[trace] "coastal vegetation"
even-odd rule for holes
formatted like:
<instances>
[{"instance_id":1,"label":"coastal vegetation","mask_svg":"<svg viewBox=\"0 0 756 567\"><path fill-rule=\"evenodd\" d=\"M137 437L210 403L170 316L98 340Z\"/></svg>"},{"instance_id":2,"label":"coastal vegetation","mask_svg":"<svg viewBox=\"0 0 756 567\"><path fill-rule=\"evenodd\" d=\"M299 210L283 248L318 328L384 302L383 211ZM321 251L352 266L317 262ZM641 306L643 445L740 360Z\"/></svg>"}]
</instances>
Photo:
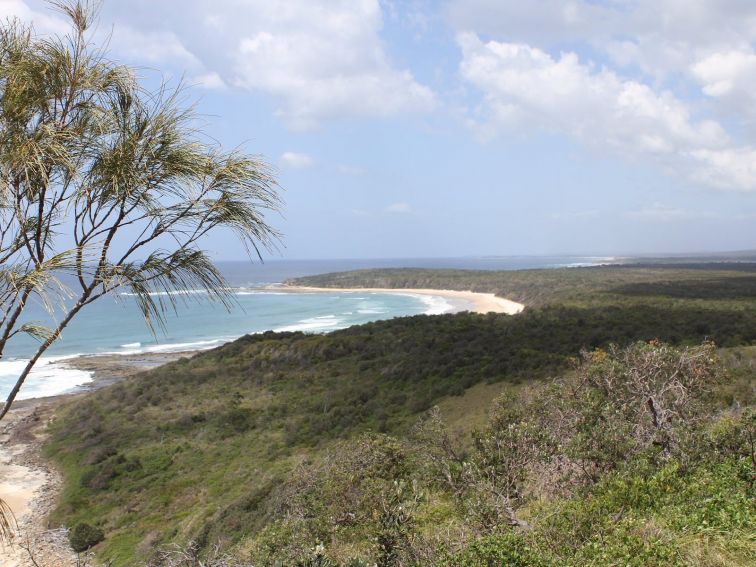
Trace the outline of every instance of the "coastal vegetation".
<instances>
[{"instance_id":1,"label":"coastal vegetation","mask_svg":"<svg viewBox=\"0 0 756 567\"><path fill-rule=\"evenodd\" d=\"M756 362L756 283L748 266L675 267L451 273L462 284L450 284L449 272L400 272L408 286L468 289L485 280L501 286L518 280L541 299L518 316L470 314L407 317L357 326L324 335L269 333L243 337L219 348L141 374L68 403L57 411L47 451L65 473L66 483L52 524L71 526L87 522L105 535L93 550L116 566L152 561L154 565L180 565L180 557L235 557L236 564L265 565L713 565L750 565L756 555L754 539L754 366ZM349 274L350 285L393 286L396 281Z\"/></svg>"}]
</instances>

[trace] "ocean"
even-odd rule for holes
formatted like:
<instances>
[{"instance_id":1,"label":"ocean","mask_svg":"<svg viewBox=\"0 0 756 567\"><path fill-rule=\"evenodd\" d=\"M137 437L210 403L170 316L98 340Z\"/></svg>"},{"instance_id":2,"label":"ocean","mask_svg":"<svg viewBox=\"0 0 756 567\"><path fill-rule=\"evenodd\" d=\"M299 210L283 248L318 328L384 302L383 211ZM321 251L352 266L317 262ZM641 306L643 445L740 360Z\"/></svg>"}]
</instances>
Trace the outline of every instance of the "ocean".
<instances>
[{"instance_id":1,"label":"ocean","mask_svg":"<svg viewBox=\"0 0 756 567\"><path fill-rule=\"evenodd\" d=\"M143 353L209 349L247 334L270 330L279 331L327 332L376 320L420 314L439 314L467 308L442 297L359 292L307 293L286 293L264 288L295 277L356 269L395 267L451 268L497 270L594 265L608 262L607 258L585 257L489 257L479 258L296 261L270 260L263 264L247 262L223 262L218 265L234 289L235 304L230 311L207 300L199 293L180 297L175 313L168 313L165 327L153 334L144 322L132 298L126 293L103 298L82 310L36 365L17 398L24 399L54 395L74 390L92 380L91 374L68 366L66 361L81 355L104 354L122 355ZM4 400L36 346L34 339L24 335L15 337L7 345L4 357L0 362L0 395ZM25 315L25 321L48 322L49 318L40 306L31 306Z\"/></svg>"}]
</instances>

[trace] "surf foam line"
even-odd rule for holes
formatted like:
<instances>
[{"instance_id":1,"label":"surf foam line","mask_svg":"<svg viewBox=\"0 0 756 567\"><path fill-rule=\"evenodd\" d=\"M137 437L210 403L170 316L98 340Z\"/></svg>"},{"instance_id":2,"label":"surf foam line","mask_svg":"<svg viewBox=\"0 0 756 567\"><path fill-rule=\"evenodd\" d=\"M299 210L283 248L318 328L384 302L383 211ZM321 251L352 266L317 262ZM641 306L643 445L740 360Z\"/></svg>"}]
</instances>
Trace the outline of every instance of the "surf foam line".
<instances>
[{"instance_id":1,"label":"surf foam line","mask_svg":"<svg viewBox=\"0 0 756 567\"><path fill-rule=\"evenodd\" d=\"M394 295L398 295L415 298L422 302L426 308L424 312L425 315L438 315L453 312L457 307L446 298L441 296L412 293L391 292ZM380 295L377 291L374 295Z\"/></svg>"},{"instance_id":2,"label":"surf foam line","mask_svg":"<svg viewBox=\"0 0 756 567\"><path fill-rule=\"evenodd\" d=\"M326 315L303 319L294 324L280 327L273 330L276 332L326 332L346 328L347 325L344 325L345 320L335 315Z\"/></svg>"},{"instance_id":3,"label":"surf foam line","mask_svg":"<svg viewBox=\"0 0 756 567\"><path fill-rule=\"evenodd\" d=\"M74 354L61 356L41 357L32 369L17 398L19 400L51 396L69 392L92 381L92 373L65 365L65 361L82 356L78 353ZM4 397L8 395L27 363L29 359L16 359L12 360L0 361L0 394Z\"/></svg>"},{"instance_id":4,"label":"surf foam line","mask_svg":"<svg viewBox=\"0 0 756 567\"><path fill-rule=\"evenodd\" d=\"M148 292L147 295L153 297L158 297L204 295L209 295L207 290L201 289L179 289L181 290L159 291ZM285 295L285 292L273 291L261 288L237 287L226 288L231 294L239 296L252 295ZM119 296L128 297L136 297L138 294L123 291L118 293Z\"/></svg>"}]
</instances>

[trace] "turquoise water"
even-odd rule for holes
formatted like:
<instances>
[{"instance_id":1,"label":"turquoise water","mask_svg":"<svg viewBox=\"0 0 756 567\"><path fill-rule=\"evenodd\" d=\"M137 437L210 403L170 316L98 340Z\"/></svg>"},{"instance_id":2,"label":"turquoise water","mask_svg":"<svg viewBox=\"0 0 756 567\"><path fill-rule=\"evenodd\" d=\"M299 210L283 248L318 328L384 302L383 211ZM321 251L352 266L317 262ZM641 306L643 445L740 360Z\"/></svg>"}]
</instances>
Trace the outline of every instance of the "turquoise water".
<instances>
[{"instance_id":1,"label":"turquoise water","mask_svg":"<svg viewBox=\"0 0 756 567\"><path fill-rule=\"evenodd\" d=\"M84 354L128 354L202 349L214 347L243 335L271 330L282 331L326 332L376 320L423 313L437 314L470 307L466 305L453 305L443 298L405 294L388 294L357 292L287 293L262 288L299 276L371 267L437 267L485 269L510 269L591 264L604 260L594 258L516 258L377 260L287 261L272 261L262 265L245 262L225 263L220 266L230 284L234 287L235 306L229 311L217 304L210 303L202 294L192 293L180 300L176 314L168 314L166 327L153 335L142 319L132 298L125 294L103 298L80 313L38 363L21 391L20 399L59 394L92 380L89 373L68 367L65 360ZM0 363L0 396L5 397L38 344L28 336L18 336L10 342ZM45 311L33 305L25 315L27 321L34 320L49 324Z\"/></svg>"}]
</instances>

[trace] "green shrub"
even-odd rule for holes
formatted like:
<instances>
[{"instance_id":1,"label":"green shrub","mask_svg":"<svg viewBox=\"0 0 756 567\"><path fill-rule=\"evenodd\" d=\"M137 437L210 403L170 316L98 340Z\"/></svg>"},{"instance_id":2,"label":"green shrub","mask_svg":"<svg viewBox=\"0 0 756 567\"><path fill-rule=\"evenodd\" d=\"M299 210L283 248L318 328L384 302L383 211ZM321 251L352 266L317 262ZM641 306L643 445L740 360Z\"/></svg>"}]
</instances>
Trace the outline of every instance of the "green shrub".
<instances>
[{"instance_id":1,"label":"green shrub","mask_svg":"<svg viewBox=\"0 0 756 567\"><path fill-rule=\"evenodd\" d=\"M72 548L75 552L80 553L85 551L104 540L104 531L87 523L79 522L69 533L69 541Z\"/></svg>"},{"instance_id":2,"label":"green shrub","mask_svg":"<svg viewBox=\"0 0 756 567\"><path fill-rule=\"evenodd\" d=\"M445 562L446 567L546 567L553 564L530 545L524 537L510 534L485 537L475 541L463 551L454 555Z\"/></svg>"},{"instance_id":3,"label":"green shrub","mask_svg":"<svg viewBox=\"0 0 756 567\"><path fill-rule=\"evenodd\" d=\"M656 567L662 565L669 567L682 567L687 565L673 536L655 527L653 521L628 519L622 521L606 534L598 534L565 563L577 567L619 565L626 567Z\"/></svg>"}]
</instances>

